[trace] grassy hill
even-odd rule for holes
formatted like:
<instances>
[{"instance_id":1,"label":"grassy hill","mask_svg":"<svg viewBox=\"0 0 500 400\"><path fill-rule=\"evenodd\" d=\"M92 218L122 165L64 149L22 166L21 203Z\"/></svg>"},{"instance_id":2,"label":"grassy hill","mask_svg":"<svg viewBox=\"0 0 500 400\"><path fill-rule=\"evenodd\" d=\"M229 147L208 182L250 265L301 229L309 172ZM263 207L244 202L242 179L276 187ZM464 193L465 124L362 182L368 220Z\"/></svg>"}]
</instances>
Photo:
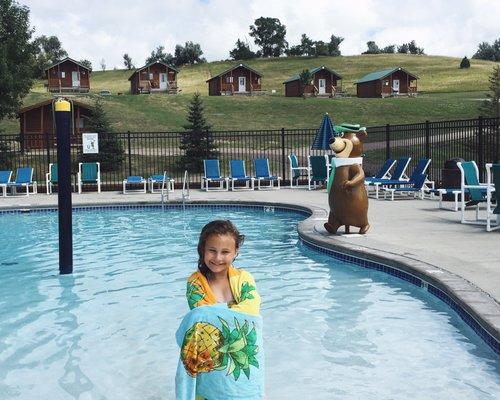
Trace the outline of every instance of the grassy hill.
<instances>
[{"instance_id":1,"label":"grassy hill","mask_svg":"<svg viewBox=\"0 0 500 400\"><path fill-rule=\"evenodd\" d=\"M151 131L180 130L185 122L186 110L193 93L198 91L202 94L207 118L216 130L234 130L314 127L318 125L324 112L329 112L335 122L350 121L370 125L416 122L426 120L442 120L477 117L479 103L487 89L488 77L495 63L481 60L471 60L471 69L458 69L460 58L390 54L337 57L298 57L251 60L244 62L263 74L262 83L263 89L268 91L268 95L256 97L207 97L207 79L234 65L236 61L224 61L181 67L177 82L183 91L174 97L160 94L131 96L128 78L132 72L127 70L97 71L92 73L92 93L78 98L91 103L101 89L110 90L114 95L104 98L105 107L116 131ZM389 67L400 66L419 76L418 87L420 95L415 98L360 99L353 97L330 99L284 98L284 80L306 68L310 68L324 65L343 75L343 89L355 96L355 81L369 72ZM43 86L43 81L38 81L23 103L29 105L49 97ZM18 131L18 120L5 120L0 123L0 129L13 133Z\"/></svg>"}]
</instances>

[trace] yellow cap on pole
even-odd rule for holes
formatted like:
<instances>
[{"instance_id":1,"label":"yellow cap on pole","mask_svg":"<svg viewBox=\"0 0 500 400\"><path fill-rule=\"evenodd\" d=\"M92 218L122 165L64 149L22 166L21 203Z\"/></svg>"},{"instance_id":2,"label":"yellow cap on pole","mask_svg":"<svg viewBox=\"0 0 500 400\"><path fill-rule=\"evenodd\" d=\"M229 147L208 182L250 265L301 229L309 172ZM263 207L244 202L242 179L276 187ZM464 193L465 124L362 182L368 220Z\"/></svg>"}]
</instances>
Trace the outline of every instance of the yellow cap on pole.
<instances>
[{"instance_id":1,"label":"yellow cap on pole","mask_svg":"<svg viewBox=\"0 0 500 400\"><path fill-rule=\"evenodd\" d=\"M55 103L55 110L56 112L63 111L67 111L67 112L71 111L71 106L70 102L60 98Z\"/></svg>"}]
</instances>

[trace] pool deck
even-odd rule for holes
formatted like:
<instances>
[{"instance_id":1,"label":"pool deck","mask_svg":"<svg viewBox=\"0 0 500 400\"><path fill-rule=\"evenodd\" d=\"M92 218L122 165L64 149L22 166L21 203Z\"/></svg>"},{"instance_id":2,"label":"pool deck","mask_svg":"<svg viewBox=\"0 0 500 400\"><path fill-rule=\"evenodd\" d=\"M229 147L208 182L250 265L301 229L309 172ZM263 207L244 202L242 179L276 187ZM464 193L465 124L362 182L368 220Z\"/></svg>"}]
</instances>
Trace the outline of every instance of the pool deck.
<instances>
[{"instance_id":1,"label":"pool deck","mask_svg":"<svg viewBox=\"0 0 500 400\"><path fill-rule=\"evenodd\" d=\"M344 235L342 226L337 235L328 235L323 227L328 209L326 190L284 189L279 190L224 192L203 192L198 189L191 189L190 202L261 202L275 204L305 206L314 212L310 218L299 225L299 233L311 243L356 255L370 254L369 259L404 268L419 277L424 276L428 281L440 283L441 287L450 288L456 300L475 316L480 316L481 325L487 325L487 330L498 340L500 336L500 230L487 233L484 226L466 225L460 224L460 213L437 209L437 201L416 199L389 201L370 199L369 208L369 220L371 228L367 235L352 234ZM100 194L95 193L73 194L73 206L107 204L153 203L160 204L160 194L122 194L118 192L104 192ZM57 195L39 194L27 197L0 197L0 209L57 206ZM180 201L181 192L177 190L171 196L171 201ZM357 232L356 228L351 228L351 232ZM471 218L474 211L469 211Z\"/></svg>"}]
</instances>

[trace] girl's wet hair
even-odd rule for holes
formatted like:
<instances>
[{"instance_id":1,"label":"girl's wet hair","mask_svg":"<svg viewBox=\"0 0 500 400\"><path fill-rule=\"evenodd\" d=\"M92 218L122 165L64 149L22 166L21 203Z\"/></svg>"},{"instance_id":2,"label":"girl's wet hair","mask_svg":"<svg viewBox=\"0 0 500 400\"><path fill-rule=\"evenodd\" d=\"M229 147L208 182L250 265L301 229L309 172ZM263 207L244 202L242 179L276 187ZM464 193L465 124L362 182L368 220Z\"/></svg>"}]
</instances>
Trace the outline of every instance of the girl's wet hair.
<instances>
[{"instance_id":1,"label":"girl's wet hair","mask_svg":"<svg viewBox=\"0 0 500 400\"><path fill-rule=\"evenodd\" d=\"M205 244L209 236L213 234L218 235L229 235L234 238L236 250L240 248L244 241L244 235L240 234L238 230L232 222L228 220L214 220L205 225L201 231L197 248L199 257L198 264L198 270L208 279L212 278L213 274L204 262L204 258Z\"/></svg>"}]
</instances>

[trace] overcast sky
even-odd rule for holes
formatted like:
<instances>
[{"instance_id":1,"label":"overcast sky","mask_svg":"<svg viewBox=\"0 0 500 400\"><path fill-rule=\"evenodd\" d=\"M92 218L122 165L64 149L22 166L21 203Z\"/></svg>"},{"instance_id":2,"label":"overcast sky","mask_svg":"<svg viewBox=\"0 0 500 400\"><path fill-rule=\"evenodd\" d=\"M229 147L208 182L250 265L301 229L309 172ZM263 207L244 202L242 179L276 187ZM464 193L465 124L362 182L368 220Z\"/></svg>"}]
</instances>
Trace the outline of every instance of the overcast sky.
<instances>
[{"instance_id":1,"label":"overcast sky","mask_svg":"<svg viewBox=\"0 0 500 400\"><path fill-rule=\"evenodd\" d=\"M31 24L35 29L35 35L56 35L71 58L78 60L88 59L92 62L94 70L100 70L100 60L104 58L108 70L114 67L123 68L123 54L128 53L137 67L144 65L145 59L157 45L164 45L167 52L173 53L176 44L183 44L187 41L199 43L208 61L227 59L237 39L248 40L253 50L257 48L248 34L250 25L261 16L278 18L287 28L286 38L290 45L298 44L302 33L306 33L311 39L328 41L331 34L346 38L340 47L343 55L359 54L366 49L366 42L373 39L380 47L416 40L417 45L425 49L427 55L472 56L481 41L491 42L500 37L500 0L312 0L304 1L282 0L67 0L62 2L43 0L17 0L29 7Z\"/></svg>"}]
</instances>

